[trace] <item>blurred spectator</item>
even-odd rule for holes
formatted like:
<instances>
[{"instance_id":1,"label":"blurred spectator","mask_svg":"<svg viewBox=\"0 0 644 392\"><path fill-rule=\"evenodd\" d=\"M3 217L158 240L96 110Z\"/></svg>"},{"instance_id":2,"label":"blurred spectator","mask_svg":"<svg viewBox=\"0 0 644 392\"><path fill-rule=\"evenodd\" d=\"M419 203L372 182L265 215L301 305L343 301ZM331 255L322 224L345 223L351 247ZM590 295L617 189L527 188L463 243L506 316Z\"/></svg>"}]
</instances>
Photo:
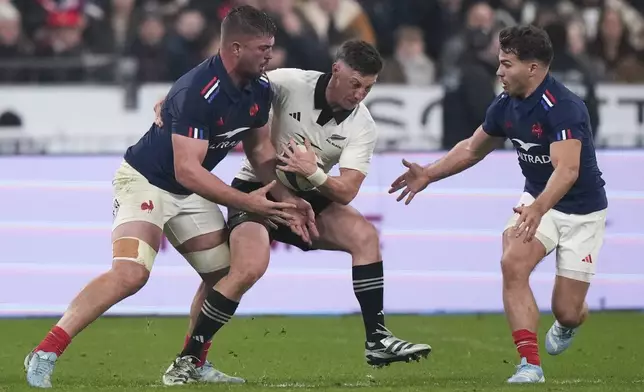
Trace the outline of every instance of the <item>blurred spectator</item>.
<instances>
[{"instance_id":1,"label":"blurred spectator","mask_svg":"<svg viewBox=\"0 0 644 392\"><path fill-rule=\"evenodd\" d=\"M270 69L285 67L291 67L328 72L332 62L329 49L326 42L320 39L300 8L295 7L295 0L263 0L263 9L272 17L276 24L277 30L275 37L274 57L269 64Z\"/></svg>"},{"instance_id":2,"label":"blurred spectator","mask_svg":"<svg viewBox=\"0 0 644 392\"><path fill-rule=\"evenodd\" d=\"M429 86L435 82L435 66L431 59L425 54L425 46L422 29L412 26L402 26L395 32L396 40L395 56L386 59L385 66L378 79L380 83L399 84L407 84L415 86Z\"/></svg>"},{"instance_id":3,"label":"blurred spectator","mask_svg":"<svg viewBox=\"0 0 644 392\"><path fill-rule=\"evenodd\" d=\"M41 39L36 44L36 56L41 58L41 61L51 61L52 69L44 69L38 73L38 81L46 83L57 82L78 82L85 79L86 68L81 64L80 57L85 52L82 40L83 28L83 20L80 10L69 10L65 11L54 11L48 14L47 26Z\"/></svg>"},{"instance_id":4,"label":"blurred spectator","mask_svg":"<svg viewBox=\"0 0 644 392\"><path fill-rule=\"evenodd\" d=\"M0 60L4 59L6 67L0 67L0 81L24 82L41 80L50 82L97 81L123 82L123 75L136 68L122 65L131 58L139 59L138 78L143 82L173 80L207 57L216 54L218 47L217 29L231 7L247 4L263 9L272 15L278 28L271 67L293 67L326 71L338 45L347 39L358 38L376 44L389 63L380 78L381 82L424 85L438 78L451 90L459 80L459 64L468 40L487 35L493 30L517 23L533 23L542 27L567 20L568 53L600 80L630 82L641 80L642 59L644 55L644 0L0 0ZM8 73L8 61L32 59L30 67ZM44 55L54 71L36 72L43 63ZM93 65L83 69L82 63Z\"/></svg>"},{"instance_id":5,"label":"blurred spectator","mask_svg":"<svg viewBox=\"0 0 644 392\"><path fill-rule=\"evenodd\" d=\"M171 80L175 80L204 60L203 52L208 43L208 38L206 32L206 21L202 13L197 10L191 9L187 9L180 13L174 25L175 29L168 37L169 71Z\"/></svg>"},{"instance_id":6,"label":"blurred spectator","mask_svg":"<svg viewBox=\"0 0 644 392\"><path fill-rule=\"evenodd\" d=\"M442 147L449 150L459 142L470 137L473 133L483 122L489 105L496 95L498 59L499 51L498 32L486 32L478 29L476 34L468 34L464 42L465 46L451 84L445 86L445 94L443 100L443 132Z\"/></svg>"},{"instance_id":7,"label":"blurred spectator","mask_svg":"<svg viewBox=\"0 0 644 392\"><path fill-rule=\"evenodd\" d=\"M575 23L568 23L568 27L565 21L558 21L545 26L545 29L552 41L554 56L550 69L553 76L566 85L571 86L581 86L573 91L583 99L587 107L589 113L591 126L596 138L596 133L599 128L599 103L596 94L596 81L592 71L590 62L582 53L579 47L575 47L576 54L572 49L569 38L571 35L569 28L574 28Z\"/></svg>"},{"instance_id":8,"label":"blurred spectator","mask_svg":"<svg viewBox=\"0 0 644 392\"><path fill-rule=\"evenodd\" d=\"M185 8L192 4L190 0L140 0L141 8L144 13L149 14L153 14L170 19L179 13Z\"/></svg>"},{"instance_id":9,"label":"blurred spectator","mask_svg":"<svg viewBox=\"0 0 644 392\"><path fill-rule=\"evenodd\" d=\"M0 62L11 60L24 60L29 56L32 49L29 44L24 38L21 31L21 16L16 8L9 2L0 3ZM0 63L0 82L5 83L14 83L23 82L28 80L28 72L17 64L4 66Z\"/></svg>"},{"instance_id":10,"label":"blurred spectator","mask_svg":"<svg viewBox=\"0 0 644 392\"><path fill-rule=\"evenodd\" d=\"M495 18L494 11L486 1L477 1L468 8L466 14L465 25L460 33L448 40L445 44L444 50L441 57L441 67L440 71L442 76L449 78L452 71L454 71L463 54L467 49L467 44L478 37L488 37L495 25Z\"/></svg>"},{"instance_id":11,"label":"blurred spectator","mask_svg":"<svg viewBox=\"0 0 644 392\"><path fill-rule=\"evenodd\" d=\"M526 23L531 23L536 19L537 9L537 5L535 2L526 0L498 0L490 4L496 9L496 18L501 21L502 21L504 26ZM542 6L551 2L551 1L541 1L537 3Z\"/></svg>"},{"instance_id":12,"label":"blurred spectator","mask_svg":"<svg viewBox=\"0 0 644 392\"><path fill-rule=\"evenodd\" d=\"M618 72L618 65L627 60L634 61L636 52L629 40L629 33L619 12L611 7L605 7L600 17L598 34L593 44L590 48L590 53L600 68L602 79L614 81L620 80L620 76Z\"/></svg>"},{"instance_id":13,"label":"blurred spectator","mask_svg":"<svg viewBox=\"0 0 644 392\"><path fill-rule=\"evenodd\" d=\"M138 61L137 80L142 83L149 82L163 82L171 80L168 65L168 54L165 39L166 33L165 26L162 19L158 16L152 15L148 15L143 18L139 24L138 33L129 51L129 55L137 59Z\"/></svg>"},{"instance_id":14,"label":"blurred spectator","mask_svg":"<svg viewBox=\"0 0 644 392\"><path fill-rule=\"evenodd\" d=\"M349 39L360 39L375 45L375 33L367 16L357 1L353 0L311 0L301 5L304 15L313 27L321 41L327 42L331 50L330 55L333 57L337 48L343 42Z\"/></svg>"},{"instance_id":15,"label":"blurred spectator","mask_svg":"<svg viewBox=\"0 0 644 392\"><path fill-rule=\"evenodd\" d=\"M449 26L445 26L452 31L448 36L452 36L457 35L461 31L463 23L464 5L467 3L463 0L439 0L439 4L441 5L442 13L442 17Z\"/></svg>"},{"instance_id":16,"label":"blurred spectator","mask_svg":"<svg viewBox=\"0 0 644 392\"><path fill-rule=\"evenodd\" d=\"M87 16L87 26L84 33L84 38L87 46L93 53L123 53L132 42L136 33L135 0L92 0L87 5L84 12Z\"/></svg>"}]
</instances>

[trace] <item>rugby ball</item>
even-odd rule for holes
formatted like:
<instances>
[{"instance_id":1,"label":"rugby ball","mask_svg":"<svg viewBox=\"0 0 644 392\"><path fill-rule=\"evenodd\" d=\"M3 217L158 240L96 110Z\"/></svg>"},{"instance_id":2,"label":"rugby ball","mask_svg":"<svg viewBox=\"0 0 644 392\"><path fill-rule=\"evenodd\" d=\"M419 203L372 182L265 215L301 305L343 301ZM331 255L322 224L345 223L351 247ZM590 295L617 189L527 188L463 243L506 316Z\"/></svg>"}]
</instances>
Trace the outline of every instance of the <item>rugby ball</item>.
<instances>
[{"instance_id":1,"label":"rugby ball","mask_svg":"<svg viewBox=\"0 0 644 392\"><path fill-rule=\"evenodd\" d=\"M280 182L288 188L295 191L310 191L316 188L311 183L305 176L298 174L281 170L280 167L281 162L278 162L276 169L276 176ZM303 151L306 151L306 147L303 145L297 145L298 148Z\"/></svg>"}]
</instances>

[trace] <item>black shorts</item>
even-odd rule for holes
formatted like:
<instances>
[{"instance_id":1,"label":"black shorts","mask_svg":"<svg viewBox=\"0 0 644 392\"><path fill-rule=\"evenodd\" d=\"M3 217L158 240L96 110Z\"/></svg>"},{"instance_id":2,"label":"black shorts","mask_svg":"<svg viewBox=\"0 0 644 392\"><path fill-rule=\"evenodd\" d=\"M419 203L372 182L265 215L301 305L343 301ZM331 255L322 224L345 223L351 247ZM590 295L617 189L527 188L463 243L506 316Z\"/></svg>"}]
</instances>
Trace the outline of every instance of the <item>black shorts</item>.
<instances>
[{"instance_id":1,"label":"black shorts","mask_svg":"<svg viewBox=\"0 0 644 392\"><path fill-rule=\"evenodd\" d=\"M306 243L287 226L277 224L278 228L274 229L268 225L265 218L257 215L238 210L234 208L228 208L228 215L227 224L230 232L239 224L250 221L263 224L267 228L271 240L295 246L305 251L316 249ZM333 201L324 196L317 191L309 191L307 192L298 192L296 195L310 203L316 216L328 207ZM251 182L235 178L230 186L244 193L250 193L262 187L263 184L256 182ZM275 201L269 194L267 199Z\"/></svg>"}]
</instances>

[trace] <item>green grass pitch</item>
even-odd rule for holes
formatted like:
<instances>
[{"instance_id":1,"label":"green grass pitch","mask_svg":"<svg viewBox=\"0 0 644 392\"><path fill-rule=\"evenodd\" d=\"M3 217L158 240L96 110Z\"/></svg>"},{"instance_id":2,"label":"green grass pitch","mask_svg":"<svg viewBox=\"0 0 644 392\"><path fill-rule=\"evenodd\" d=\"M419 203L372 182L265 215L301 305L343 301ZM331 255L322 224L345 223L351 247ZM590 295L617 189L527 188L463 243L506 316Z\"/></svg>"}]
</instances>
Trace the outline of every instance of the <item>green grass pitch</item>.
<instances>
[{"instance_id":1,"label":"green grass pitch","mask_svg":"<svg viewBox=\"0 0 644 392\"><path fill-rule=\"evenodd\" d=\"M543 316L539 334L546 384L525 386L508 386L504 382L513 372L517 357L503 315L457 316L387 316L388 326L397 336L416 342L428 342L434 350L428 359L420 362L394 364L384 369L372 369L364 362L362 321L358 316L334 317L235 317L217 336L209 357L223 371L245 377L249 383L240 386L200 385L164 387L160 380L162 373L181 348L185 334L186 318L102 318L80 335L58 362L53 380L55 391L157 391L170 389L184 391L277 391L292 390L339 391L348 390L383 391L581 391L588 392L611 391L644 391L644 313L615 313L593 313L569 350L558 357L549 357L543 348L543 337L552 320L550 316ZM53 319L16 320L4 319L0 321L0 333L3 343L0 352L0 391L33 391L25 382L23 359L52 325Z\"/></svg>"}]
</instances>

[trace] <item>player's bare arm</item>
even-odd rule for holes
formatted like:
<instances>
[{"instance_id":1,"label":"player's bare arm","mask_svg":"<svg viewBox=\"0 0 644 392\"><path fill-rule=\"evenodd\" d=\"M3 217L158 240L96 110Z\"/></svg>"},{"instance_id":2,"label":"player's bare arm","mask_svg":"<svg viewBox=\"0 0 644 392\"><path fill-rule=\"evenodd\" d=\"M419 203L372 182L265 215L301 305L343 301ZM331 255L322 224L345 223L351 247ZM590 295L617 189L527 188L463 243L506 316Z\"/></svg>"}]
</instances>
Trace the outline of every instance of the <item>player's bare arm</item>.
<instances>
[{"instance_id":1,"label":"player's bare arm","mask_svg":"<svg viewBox=\"0 0 644 392\"><path fill-rule=\"evenodd\" d=\"M514 212L521 214L515 227L517 237L525 234L525 242L530 241L534 238L542 216L549 210L555 206L568 192L572 187L578 178L582 144L580 140L574 139L555 142L550 145L550 152L551 160L554 170L546 185L543 192L538 196L532 205L515 207Z\"/></svg>"},{"instance_id":2,"label":"player's bare arm","mask_svg":"<svg viewBox=\"0 0 644 392\"><path fill-rule=\"evenodd\" d=\"M360 171L353 169L340 167L340 176L327 176L327 179L318 189L321 193L337 203L347 205L356 197L363 182L366 176Z\"/></svg>"},{"instance_id":3,"label":"player's bare arm","mask_svg":"<svg viewBox=\"0 0 644 392\"><path fill-rule=\"evenodd\" d=\"M306 151L302 151L297 148L295 143L292 139L289 144L283 146L284 154L277 157L283 164L280 168L281 170L300 174L307 177L317 188L322 194L335 202L345 205L349 204L356 196L365 177L363 173L357 170L346 168L340 168L340 176L330 176L317 166L317 157L309 141L305 140Z\"/></svg>"},{"instance_id":4,"label":"player's bare arm","mask_svg":"<svg viewBox=\"0 0 644 392\"><path fill-rule=\"evenodd\" d=\"M403 159L403 164L408 170L396 179L391 185L389 193L394 193L402 189L401 194L397 197L397 201L400 201L407 197L405 204L409 204L413 199L415 195L425 189L429 184L457 174L473 166L482 160L490 153L503 144L504 138L491 136L484 131L481 125L470 138L462 141L455 146L441 159L424 167L415 163L411 163Z\"/></svg>"},{"instance_id":5,"label":"player's bare arm","mask_svg":"<svg viewBox=\"0 0 644 392\"><path fill-rule=\"evenodd\" d=\"M175 175L178 182L186 188L215 203L240 209L266 216L275 216L291 221L296 218L282 210L288 208L297 208L294 204L282 202L274 203L265 198L266 193L277 183L273 182L263 188L256 194L247 194L239 191L227 185L217 177L201 166L201 163L205 157L208 149L208 141L194 139L179 135L173 134L172 139Z\"/></svg>"},{"instance_id":6,"label":"player's bare arm","mask_svg":"<svg viewBox=\"0 0 644 392\"><path fill-rule=\"evenodd\" d=\"M277 179L275 175L275 169L277 164L276 153L275 149L270 139L270 128L267 122L267 124L259 128L251 130L243 140L243 145L244 151L252 166L256 174L263 183L268 183ZM271 194L278 200L283 200L294 196L285 186L279 183L271 190Z\"/></svg>"},{"instance_id":7,"label":"player's bare arm","mask_svg":"<svg viewBox=\"0 0 644 392\"><path fill-rule=\"evenodd\" d=\"M157 126L161 127L163 126L163 122L161 118L161 110L166 97L165 96L155 103L154 107L155 119L154 121Z\"/></svg>"},{"instance_id":8,"label":"player's bare arm","mask_svg":"<svg viewBox=\"0 0 644 392\"><path fill-rule=\"evenodd\" d=\"M310 244L312 243L311 235L316 239L319 235L315 222L315 214L310 204L306 201L294 195L284 186L278 181L275 175L275 171L277 162L275 149L270 138L270 128L268 123L262 127L250 131L243 142L244 151L250 162L258 178L265 184L273 182L276 184L271 190L271 194L278 200L296 205L298 210L294 211L290 211L297 221L291 224L291 229L305 241Z\"/></svg>"}]
</instances>

